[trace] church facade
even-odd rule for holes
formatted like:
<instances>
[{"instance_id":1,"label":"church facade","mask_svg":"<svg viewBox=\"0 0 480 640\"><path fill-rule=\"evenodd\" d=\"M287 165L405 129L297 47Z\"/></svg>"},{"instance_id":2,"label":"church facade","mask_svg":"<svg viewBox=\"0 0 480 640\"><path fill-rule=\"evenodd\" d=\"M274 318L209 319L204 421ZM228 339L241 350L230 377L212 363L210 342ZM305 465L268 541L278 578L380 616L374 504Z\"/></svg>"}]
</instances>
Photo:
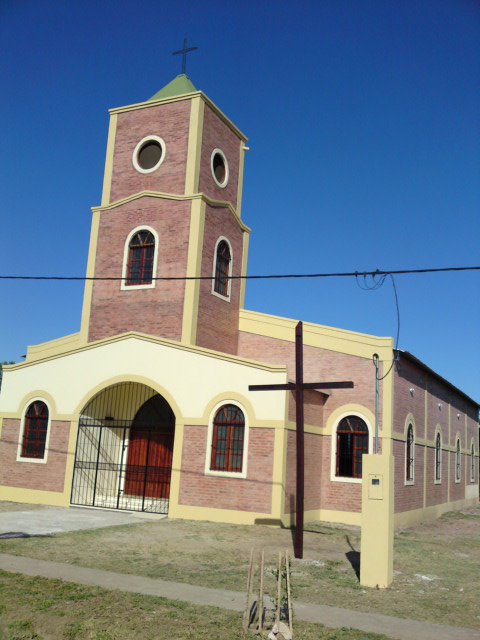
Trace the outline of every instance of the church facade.
<instances>
[{"instance_id":1,"label":"church facade","mask_svg":"<svg viewBox=\"0 0 480 640\"><path fill-rule=\"evenodd\" d=\"M250 230L242 220L241 203L246 136L183 74L145 102L111 110L101 205L93 209L87 273L86 280L80 332L29 348L24 363L5 366L0 398L0 499L54 505L74 505L168 513L170 517L240 523L266 522L289 525L295 514L295 400L292 391L250 392L249 385L283 385L295 376L295 321L244 310L245 280ZM397 526L478 503L478 404L409 353L395 351L392 340L309 323L304 324L304 380L353 380L354 389L312 390L305 391L305 519L360 524L363 454L374 451L376 404L374 354L378 355L380 370L378 397L378 451L395 456L395 517Z\"/></svg>"}]
</instances>

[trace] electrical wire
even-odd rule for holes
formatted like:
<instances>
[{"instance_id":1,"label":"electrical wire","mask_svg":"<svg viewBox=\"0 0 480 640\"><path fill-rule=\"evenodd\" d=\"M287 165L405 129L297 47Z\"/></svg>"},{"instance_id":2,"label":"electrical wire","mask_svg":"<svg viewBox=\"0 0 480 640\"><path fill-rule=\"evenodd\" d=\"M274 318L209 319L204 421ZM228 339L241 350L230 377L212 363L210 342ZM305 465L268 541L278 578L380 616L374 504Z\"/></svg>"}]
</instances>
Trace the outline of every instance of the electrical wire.
<instances>
[{"instance_id":1,"label":"electrical wire","mask_svg":"<svg viewBox=\"0 0 480 640\"><path fill-rule=\"evenodd\" d=\"M380 270L360 272L335 272L299 274L278 274L256 275L232 275L224 278L231 280L255 280L278 279L306 279L344 277L355 277L358 284L360 276L364 278L364 285L359 287L368 290L375 290L381 286L387 276L400 275L453 272L480 271L480 266L463 266L461 267L448 267L417 269L385 270ZM66 281L123 281L128 277L114 276L42 276L20 275L0 275L0 280ZM152 277L151 281L180 281L215 280L215 275L210 276L166 276ZM379 278L372 287L367 285L367 277Z\"/></svg>"}]
</instances>

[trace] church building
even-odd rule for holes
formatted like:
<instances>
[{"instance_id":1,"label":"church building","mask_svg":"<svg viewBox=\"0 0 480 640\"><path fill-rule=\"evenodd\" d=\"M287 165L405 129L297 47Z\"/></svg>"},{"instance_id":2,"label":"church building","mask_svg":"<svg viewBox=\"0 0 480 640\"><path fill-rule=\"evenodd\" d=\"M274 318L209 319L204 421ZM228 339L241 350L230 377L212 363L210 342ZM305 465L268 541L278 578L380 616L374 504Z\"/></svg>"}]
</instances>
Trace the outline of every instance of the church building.
<instances>
[{"instance_id":1,"label":"church building","mask_svg":"<svg viewBox=\"0 0 480 640\"><path fill-rule=\"evenodd\" d=\"M287 389L253 393L249 385L283 385L295 378L295 321L244 309L246 271L250 230L242 218L242 190L246 137L186 76L181 74L147 101L111 110L101 204L93 208L88 263L86 280L80 330L75 334L28 348L25 362L5 367L0 395L0 500L67 506L71 505L165 513L171 517L237 523L266 522L289 525L295 515L295 395ZM478 404L408 352L395 351L393 340L305 322L304 329L304 380L352 380L353 388L305 391L305 519L360 524L363 453L374 452L376 400L374 354L378 354L380 373L378 396L378 449L395 457L395 522L399 526L478 503Z\"/></svg>"}]
</instances>

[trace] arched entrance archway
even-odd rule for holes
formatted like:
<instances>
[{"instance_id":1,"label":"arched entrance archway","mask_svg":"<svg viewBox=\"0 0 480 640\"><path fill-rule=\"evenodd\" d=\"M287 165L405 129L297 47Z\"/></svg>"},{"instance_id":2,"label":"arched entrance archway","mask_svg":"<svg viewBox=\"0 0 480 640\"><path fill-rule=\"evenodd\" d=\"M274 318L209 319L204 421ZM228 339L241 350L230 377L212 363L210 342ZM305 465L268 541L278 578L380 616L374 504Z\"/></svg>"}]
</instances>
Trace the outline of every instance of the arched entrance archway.
<instances>
[{"instance_id":1,"label":"arched entrance archway","mask_svg":"<svg viewBox=\"0 0 480 640\"><path fill-rule=\"evenodd\" d=\"M71 503L78 505L152 512L157 513L168 513L168 507L175 427L175 416L167 401L148 386L138 383L126 382L113 385L100 392L85 406L80 415L73 476Z\"/></svg>"}]
</instances>

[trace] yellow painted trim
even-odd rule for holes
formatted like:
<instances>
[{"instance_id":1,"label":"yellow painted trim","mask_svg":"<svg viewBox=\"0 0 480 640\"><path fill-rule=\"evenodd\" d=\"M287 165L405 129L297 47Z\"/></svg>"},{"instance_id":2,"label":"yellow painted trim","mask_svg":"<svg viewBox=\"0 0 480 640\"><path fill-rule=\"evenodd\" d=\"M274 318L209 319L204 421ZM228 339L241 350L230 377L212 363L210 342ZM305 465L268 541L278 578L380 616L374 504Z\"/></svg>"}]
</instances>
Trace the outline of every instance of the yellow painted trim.
<instances>
[{"instance_id":1,"label":"yellow painted trim","mask_svg":"<svg viewBox=\"0 0 480 640\"><path fill-rule=\"evenodd\" d=\"M148 101L111 109L108 110L110 114L127 112L130 111L147 108L169 103L192 99L196 97L201 97L202 100L211 107L223 122L239 137L246 142L246 137L204 93L200 91L196 91L177 96L152 101Z\"/></svg>"},{"instance_id":2,"label":"yellow painted trim","mask_svg":"<svg viewBox=\"0 0 480 640\"><path fill-rule=\"evenodd\" d=\"M349 413L358 414L365 417L367 424L369 427L369 431L373 430L373 433L370 434L372 438L374 437L375 419L374 413L369 409L363 405L355 403L349 403L340 406L331 413L327 420L324 435L332 436L334 428L337 426L340 417ZM382 431L380 428L380 434Z\"/></svg>"},{"instance_id":3,"label":"yellow painted trim","mask_svg":"<svg viewBox=\"0 0 480 640\"><path fill-rule=\"evenodd\" d=\"M182 459L185 421L176 421L175 426L174 443L172 461L169 502L169 517L178 507L180 489L180 485L182 465Z\"/></svg>"},{"instance_id":4,"label":"yellow painted trim","mask_svg":"<svg viewBox=\"0 0 480 640\"><path fill-rule=\"evenodd\" d=\"M27 351L26 361L32 361L40 359L48 355L61 354L73 347L83 345L84 341L80 333L76 333L36 345L28 346ZM4 370L8 370L8 367L4 365Z\"/></svg>"},{"instance_id":5,"label":"yellow painted trim","mask_svg":"<svg viewBox=\"0 0 480 640\"><path fill-rule=\"evenodd\" d=\"M196 277L201 275L201 270L203 246L205 222L205 212L206 204L201 200L193 200L191 204L191 212L187 264L187 269L186 273L187 277ZM201 280L187 280L185 284L184 303L182 325L182 343L193 345L196 343L198 314L199 297Z\"/></svg>"},{"instance_id":6,"label":"yellow painted trim","mask_svg":"<svg viewBox=\"0 0 480 640\"><path fill-rule=\"evenodd\" d=\"M71 420L69 436L67 447L67 457L65 471L64 494L68 495L70 501L71 492L73 481L73 473L74 467L76 446L78 431L78 420Z\"/></svg>"},{"instance_id":7,"label":"yellow painted trim","mask_svg":"<svg viewBox=\"0 0 480 640\"><path fill-rule=\"evenodd\" d=\"M162 396L169 404L175 416L175 421L179 420L184 421L179 407L170 392L153 380L144 376L134 375L126 374L128 375L118 375L103 381L92 388L85 394L77 405L74 412L75 420L77 420L85 406L97 395L111 386L123 382L131 382L144 385L155 391Z\"/></svg>"},{"instance_id":8,"label":"yellow painted trim","mask_svg":"<svg viewBox=\"0 0 480 640\"><path fill-rule=\"evenodd\" d=\"M243 235L242 242L243 240L242 253L241 275L246 277L247 273L248 256L249 246L250 232L246 231ZM246 287L247 283L245 279L241 279L240 284L240 297L239 301L240 309L243 309L245 303Z\"/></svg>"},{"instance_id":9,"label":"yellow painted trim","mask_svg":"<svg viewBox=\"0 0 480 640\"><path fill-rule=\"evenodd\" d=\"M100 215L99 211L92 211L92 221L86 275L88 277L93 277L95 274L95 268L99 230L100 220ZM91 280L85 280L84 294L82 310L80 335L82 340L86 342L88 339L89 327L93 289L94 282Z\"/></svg>"},{"instance_id":10,"label":"yellow painted trim","mask_svg":"<svg viewBox=\"0 0 480 640\"><path fill-rule=\"evenodd\" d=\"M235 391L228 391L219 394L209 401L204 410L201 420L203 425L208 425L212 417L212 413L215 407L220 404L226 403L230 400L234 401L240 405L247 413L247 420L249 427L255 426L256 422L255 412L252 404L245 396ZM190 422L185 421L185 424L190 424Z\"/></svg>"},{"instance_id":11,"label":"yellow painted trim","mask_svg":"<svg viewBox=\"0 0 480 640\"><path fill-rule=\"evenodd\" d=\"M9 418L18 418L23 419L23 415L31 401L39 399L40 400L45 400L49 410L49 421L54 420L61 420L66 418L63 416L59 417L57 413L56 403L53 397L50 393L46 392L42 389L36 389L26 394L18 404L18 408L16 412L4 412L2 415ZM70 415L66 420L71 420Z\"/></svg>"},{"instance_id":12,"label":"yellow painted trim","mask_svg":"<svg viewBox=\"0 0 480 640\"><path fill-rule=\"evenodd\" d=\"M35 490L4 486L0 486L0 500L5 501L56 506L68 507L70 503L70 495L64 492L56 492Z\"/></svg>"},{"instance_id":13,"label":"yellow painted trim","mask_svg":"<svg viewBox=\"0 0 480 640\"><path fill-rule=\"evenodd\" d=\"M418 523L437 519L443 514L447 512L454 511L467 507L478 505L478 496L471 498L467 498L455 501L448 502L408 511L394 514L394 524L395 528L401 528L410 526Z\"/></svg>"},{"instance_id":14,"label":"yellow painted trim","mask_svg":"<svg viewBox=\"0 0 480 640\"><path fill-rule=\"evenodd\" d=\"M130 202L146 197L162 199L173 201L185 201L201 199L213 207L224 208L228 210L234 220L243 231L251 232L251 229L244 224L240 219L230 202L213 199L203 193L198 193L186 195L173 194L169 193L152 191L141 191L104 206L92 207L92 212L105 211L109 211Z\"/></svg>"},{"instance_id":15,"label":"yellow painted trim","mask_svg":"<svg viewBox=\"0 0 480 640\"><path fill-rule=\"evenodd\" d=\"M201 520L215 522L228 523L242 525L254 525L256 520L263 520L272 514L257 512L250 512L240 511L233 509L223 509L203 507L199 507L179 504L175 506L173 504L169 509L169 517L172 518L190 520Z\"/></svg>"},{"instance_id":16,"label":"yellow painted trim","mask_svg":"<svg viewBox=\"0 0 480 640\"><path fill-rule=\"evenodd\" d=\"M389 373L382 382L382 414L381 418L382 444L382 454L389 456L393 455L393 443L392 439L393 429L394 397L394 368L393 366ZM390 367L392 363L384 362L383 371L386 367ZM390 359L394 357L393 351L391 351ZM374 379L374 375L372 375L372 379Z\"/></svg>"},{"instance_id":17,"label":"yellow painted trim","mask_svg":"<svg viewBox=\"0 0 480 640\"><path fill-rule=\"evenodd\" d=\"M110 200L111 187L113 170L113 161L117 124L117 114L111 114L110 119L107 143L104 177L101 202L103 206L109 204Z\"/></svg>"},{"instance_id":18,"label":"yellow painted trim","mask_svg":"<svg viewBox=\"0 0 480 640\"><path fill-rule=\"evenodd\" d=\"M128 332L112 337L108 337L94 342L88 343L78 348L72 349L61 355L54 355L43 358L41 361L20 363L10 366L11 370L23 369L24 367L34 366L40 362L44 362L87 350L100 348L105 345L130 339L136 339L163 346L187 351L215 359L230 362L273 373L286 372L286 366L280 365L269 365L256 361L224 353L193 345L188 345L175 341L135 332Z\"/></svg>"},{"instance_id":19,"label":"yellow painted trim","mask_svg":"<svg viewBox=\"0 0 480 640\"><path fill-rule=\"evenodd\" d=\"M204 109L204 103L198 95L191 100L191 106L188 145L185 186L185 194L193 194L198 191L201 155L201 148L203 133Z\"/></svg>"},{"instance_id":20,"label":"yellow painted trim","mask_svg":"<svg viewBox=\"0 0 480 640\"><path fill-rule=\"evenodd\" d=\"M3 418L8 416L0 416L0 440L2 436L3 424Z\"/></svg>"},{"instance_id":21,"label":"yellow painted trim","mask_svg":"<svg viewBox=\"0 0 480 640\"><path fill-rule=\"evenodd\" d=\"M326 522L351 526L360 526L361 522L361 513L357 512L352 512L323 509L313 510L305 511L304 516L305 523L316 522ZM291 527L294 523L294 516L289 513L285 513L282 517L282 523L284 527Z\"/></svg>"},{"instance_id":22,"label":"yellow painted trim","mask_svg":"<svg viewBox=\"0 0 480 640\"><path fill-rule=\"evenodd\" d=\"M272 517L282 520L284 511L284 504L286 480L286 466L287 440L286 431L283 429L276 429L274 433L274 447L273 464L272 487L272 496L271 511Z\"/></svg>"},{"instance_id":23,"label":"yellow painted trim","mask_svg":"<svg viewBox=\"0 0 480 640\"><path fill-rule=\"evenodd\" d=\"M244 169L245 156L246 152L246 148L243 140L240 141L239 158L239 163L237 183L237 192L236 209L238 217L241 218L242 204L243 187Z\"/></svg>"},{"instance_id":24,"label":"yellow painted trim","mask_svg":"<svg viewBox=\"0 0 480 640\"><path fill-rule=\"evenodd\" d=\"M304 344L350 355L371 359L374 352L378 353L381 362L391 363L393 344L393 338L378 337L311 323L304 323ZM240 309L239 329L246 332L278 339L290 342L295 342L295 327L298 321Z\"/></svg>"}]
</instances>

